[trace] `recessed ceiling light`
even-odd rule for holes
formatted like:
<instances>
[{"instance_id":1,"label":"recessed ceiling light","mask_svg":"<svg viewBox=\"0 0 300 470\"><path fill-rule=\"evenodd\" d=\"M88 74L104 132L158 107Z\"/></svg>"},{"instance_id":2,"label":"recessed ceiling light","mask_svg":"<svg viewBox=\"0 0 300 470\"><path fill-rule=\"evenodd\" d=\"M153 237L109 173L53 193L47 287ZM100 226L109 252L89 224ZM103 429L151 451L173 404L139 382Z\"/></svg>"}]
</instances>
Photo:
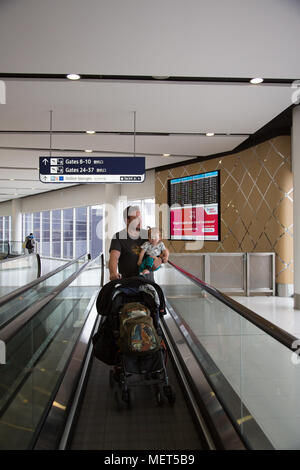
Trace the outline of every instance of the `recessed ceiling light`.
<instances>
[{"instance_id":1,"label":"recessed ceiling light","mask_svg":"<svg viewBox=\"0 0 300 470\"><path fill-rule=\"evenodd\" d=\"M206 136L211 137L209 136L214 136L214 133L212 132L208 132L207 131Z\"/></svg>"},{"instance_id":2,"label":"recessed ceiling light","mask_svg":"<svg viewBox=\"0 0 300 470\"><path fill-rule=\"evenodd\" d=\"M152 76L153 79L160 80L165 80L170 78L170 76L167 76L162 75L158 76Z\"/></svg>"},{"instance_id":3,"label":"recessed ceiling light","mask_svg":"<svg viewBox=\"0 0 300 470\"><path fill-rule=\"evenodd\" d=\"M80 75L76 74L68 74L67 77L68 79L73 80L79 80L81 78Z\"/></svg>"},{"instance_id":4,"label":"recessed ceiling light","mask_svg":"<svg viewBox=\"0 0 300 470\"><path fill-rule=\"evenodd\" d=\"M94 134L97 132L92 130L87 130L86 133L89 134Z\"/></svg>"},{"instance_id":5,"label":"recessed ceiling light","mask_svg":"<svg viewBox=\"0 0 300 470\"><path fill-rule=\"evenodd\" d=\"M12 178L11 177L10 181L14 181L16 179Z\"/></svg>"},{"instance_id":6,"label":"recessed ceiling light","mask_svg":"<svg viewBox=\"0 0 300 470\"><path fill-rule=\"evenodd\" d=\"M256 78L252 78L250 81L251 84L258 84L263 82L263 78L259 77L254 77Z\"/></svg>"},{"instance_id":7,"label":"recessed ceiling light","mask_svg":"<svg viewBox=\"0 0 300 470\"><path fill-rule=\"evenodd\" d=\"M86 149L85 151L86 153L90 153L94 151L90 149Z\"/></svg>"},{"instance_id":8,"label":"recessed ceiling light","mask_svg":"<svg viewBox=\"0 0 300 470\"><path fill-rule=\"evenodd\" d=\"M164 153L163 156L165 157L169 157L171 155L167 153Z\"/></svg>"}]
</instances>

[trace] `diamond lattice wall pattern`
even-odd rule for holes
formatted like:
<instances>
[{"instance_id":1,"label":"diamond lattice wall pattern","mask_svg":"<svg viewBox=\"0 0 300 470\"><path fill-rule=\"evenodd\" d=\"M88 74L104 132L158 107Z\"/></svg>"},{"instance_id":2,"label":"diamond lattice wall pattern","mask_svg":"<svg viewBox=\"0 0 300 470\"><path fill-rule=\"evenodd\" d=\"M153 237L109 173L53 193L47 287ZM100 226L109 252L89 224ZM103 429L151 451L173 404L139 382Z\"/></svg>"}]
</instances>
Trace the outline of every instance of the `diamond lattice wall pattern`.
<instances>
[{"instance_id":1,"label":"diamond lattice wall pattern","mask_svg":"<svg viewBox=\"0 0 300 470\"><path fill-rule=\"evenodd\" d=\"M168 179L221 169L221 242L205 242L200 252L276 252L276 283L293 284L293 180L291 168L290 136L282 136L270 140L239 153L196 163L156 172L156 184L155 195L157 204L167 204L167 183ZM166 241L169 251L175 253L192 253L187 243L183 241Z\"/></svg>"}]
</instances>

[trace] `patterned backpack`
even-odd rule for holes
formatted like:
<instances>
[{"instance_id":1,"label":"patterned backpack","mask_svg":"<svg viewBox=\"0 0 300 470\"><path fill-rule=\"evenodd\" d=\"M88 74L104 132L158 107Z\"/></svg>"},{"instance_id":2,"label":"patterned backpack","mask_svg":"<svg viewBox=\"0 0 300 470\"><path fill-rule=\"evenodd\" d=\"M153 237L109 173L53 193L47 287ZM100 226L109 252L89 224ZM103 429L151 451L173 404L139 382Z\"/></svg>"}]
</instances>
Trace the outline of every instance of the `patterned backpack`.
<instances>
[{"instance_id":1,"label":"patterned backpack","mask_svg":"<svg viewBox=\"0 0 300 470\"><path fill-rule=\"evenodd\" d=\"M118 340L118 344L122 353L128 354L143 355L150 354L158 351L161 346L161 339L158 335L154 327L150 311L146 306L136 302L130 302L132 303L125 304L120 311L119 319L120 327L120 335Z\"/></svg>"}]
</instances>

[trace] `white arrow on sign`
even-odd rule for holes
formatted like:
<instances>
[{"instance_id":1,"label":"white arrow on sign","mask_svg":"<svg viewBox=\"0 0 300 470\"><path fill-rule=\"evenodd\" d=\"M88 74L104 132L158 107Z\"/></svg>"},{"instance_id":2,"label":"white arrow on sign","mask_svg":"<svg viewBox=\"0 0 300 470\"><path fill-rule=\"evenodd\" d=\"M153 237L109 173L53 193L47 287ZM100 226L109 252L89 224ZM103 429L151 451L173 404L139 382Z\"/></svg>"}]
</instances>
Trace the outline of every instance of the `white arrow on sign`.
<instances>
[{"instance_id":1,"label":"white arrow on sign","mask_svg":"<svg viewBox=\"0 0 300 470\"><path fill-rule=\"evenodd\" d=\"M43 162L45 165L48 164L48 160L49 159L45 158L44 157Z\"/></svg>"}]
</instances>

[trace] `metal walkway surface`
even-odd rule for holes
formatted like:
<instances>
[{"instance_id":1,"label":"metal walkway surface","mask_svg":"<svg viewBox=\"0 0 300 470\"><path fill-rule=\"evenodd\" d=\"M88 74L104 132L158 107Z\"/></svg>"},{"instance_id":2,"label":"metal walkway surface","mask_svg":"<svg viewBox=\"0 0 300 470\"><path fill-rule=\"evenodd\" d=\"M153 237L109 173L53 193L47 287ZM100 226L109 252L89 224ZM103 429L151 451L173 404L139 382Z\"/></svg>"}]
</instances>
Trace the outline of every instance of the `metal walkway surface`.
<instances>
[{"instance_id":1,"label":"metal walkway surface","mask_svg":"<svg viewBox=\"0 0 300 470\"><path fill-rule=\"evenodd\" d=\"M158 407L153 390L149 387L135 387L133 398L133 405L131 409L118 410L109 384L109 367L94 358L82 404L69 449L76 450L166 450L197 450L203 449L203 444L195 426L177 377L176 376L172 364L168 361L167 368L168 376L176 394L176 403L171 407L167 401L162 405Z\"/></svg>"}]
</instances>

